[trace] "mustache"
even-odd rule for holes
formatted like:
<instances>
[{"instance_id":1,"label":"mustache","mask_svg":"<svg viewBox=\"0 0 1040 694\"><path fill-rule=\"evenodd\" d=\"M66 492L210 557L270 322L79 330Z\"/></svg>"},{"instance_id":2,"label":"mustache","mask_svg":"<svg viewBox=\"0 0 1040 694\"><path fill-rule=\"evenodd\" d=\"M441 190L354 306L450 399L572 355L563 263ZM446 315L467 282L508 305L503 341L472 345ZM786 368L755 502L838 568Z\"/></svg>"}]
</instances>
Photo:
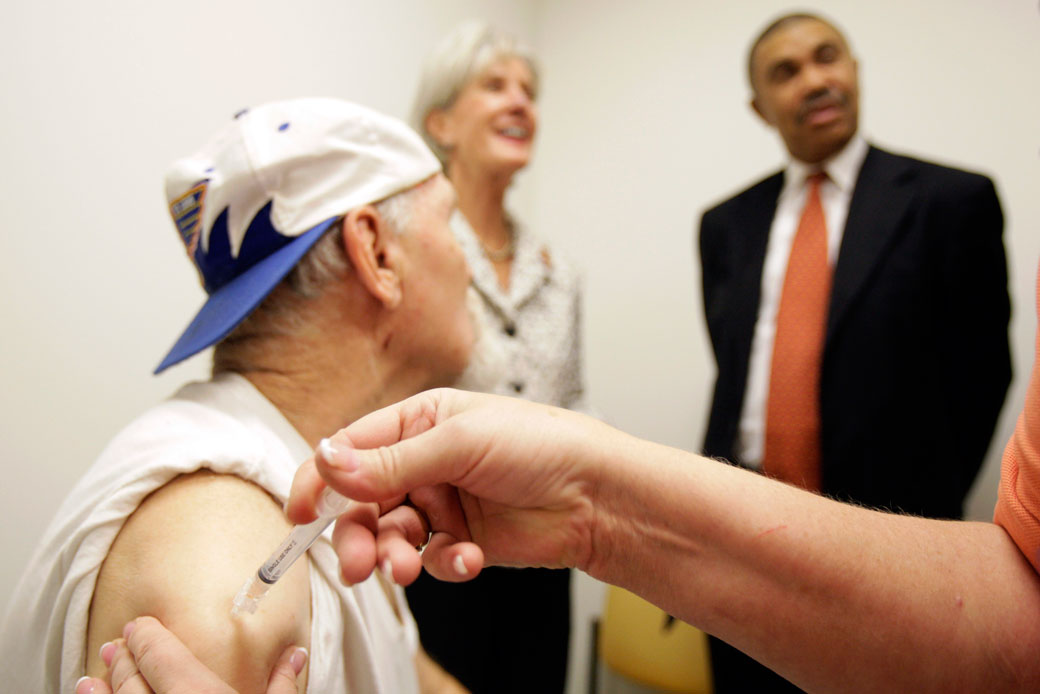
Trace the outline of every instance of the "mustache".
<instances>
[{"instance_id":1,"label":"mustache","mask_svg":"<svg viewBox=\"0 0 1040 694\"><path fill-rule=\"evenodd\" d=\"M797 111L797 119L799 123L804 122L812 111L822 108L836 106L844 108L849 104L849 96L846 92L830 87L823 87L807 95Z\"/></svg>"}]
</instances>

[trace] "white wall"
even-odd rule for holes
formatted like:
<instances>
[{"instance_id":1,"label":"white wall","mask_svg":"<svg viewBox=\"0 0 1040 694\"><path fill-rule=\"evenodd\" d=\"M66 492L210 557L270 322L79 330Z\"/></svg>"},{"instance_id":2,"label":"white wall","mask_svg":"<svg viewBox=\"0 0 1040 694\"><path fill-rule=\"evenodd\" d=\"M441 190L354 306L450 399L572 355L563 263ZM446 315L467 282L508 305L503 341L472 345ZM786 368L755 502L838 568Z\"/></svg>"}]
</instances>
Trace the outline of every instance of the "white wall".
<instances>
[{"instance_id":1,"label":"white wall","mask_svg":"<svg viewBox=\"0 0 1040 694\"><path fill-rule=\"evenodd\" d=\"M148 374L203 299L165 213L161 179L167 164L200 144L224 119L244 105L290 96L325 95L349 97L400 116L407 112L422 57L441 34L463 18L481 15L533 40L543 64L542 128L535 164L522 180L514 208L532 227L549 236L585 268L588 377L593 400L614 424L642 436L693 450L700 444L713 372L703 325L693 247L693 229L702 209L780 165L783 151L745 105L744 54L751 35L787 6L767 0L712 2L701 0L548 0L532 2L453 0L182 2L175 5L114 0L9 4L1 50L0 225L4 233L0 417L0 454L7 475L0 492L4 565L0 570L0 602L7 596L57 504L111 435L142 409L206 370L201 358L155 378ZM988 172L995 178L1004 203L1014 306L1012 333L1016 376L996 439L1007 440L1034 351L1033 283L1040 251L1038 187L1040 16L1033 0L830 1L799 5L823 10L845 28L861 61L863 131L881 145ZM972 517L987 518L993 505L998 445L969 506ZM599 587L584 579L580 584L577 652L584 656L585 619L600 606ZM586 668L582 658L571 671L571 691L578 692Z\"/></svg>"}]
</instances>

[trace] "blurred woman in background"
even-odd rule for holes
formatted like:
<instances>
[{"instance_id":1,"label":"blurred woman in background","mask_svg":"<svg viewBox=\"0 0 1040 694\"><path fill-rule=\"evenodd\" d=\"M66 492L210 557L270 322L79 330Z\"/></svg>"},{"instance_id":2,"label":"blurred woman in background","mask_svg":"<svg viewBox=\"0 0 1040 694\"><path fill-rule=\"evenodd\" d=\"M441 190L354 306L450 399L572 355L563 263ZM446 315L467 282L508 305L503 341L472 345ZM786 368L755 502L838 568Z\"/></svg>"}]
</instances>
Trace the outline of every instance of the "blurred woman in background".
<instances>
[{"instance_id":1,"label":"blurred woman in background","mask_svg":"<svg viewBox=\"0 0 1040 694\"><path fill-rule=\"evenodd\" d=\"M480 302L481 341L457 387L524 398L553 405L586 411L581 359L580 290L577 274L563 259L507 212L504 200L515 175L529 163L538 124L538 72L530 51L506 34L478 21L460 26L437 46L425 65L413 114L413 124L440 159L458 195L458 208L451 225L465 253ZM561 570L490 568L469 584L443 584L424 575L406 590L425 649L473 692L562 692L565 686L570 619L570 572Z\"/></svg>"}]
</instances>

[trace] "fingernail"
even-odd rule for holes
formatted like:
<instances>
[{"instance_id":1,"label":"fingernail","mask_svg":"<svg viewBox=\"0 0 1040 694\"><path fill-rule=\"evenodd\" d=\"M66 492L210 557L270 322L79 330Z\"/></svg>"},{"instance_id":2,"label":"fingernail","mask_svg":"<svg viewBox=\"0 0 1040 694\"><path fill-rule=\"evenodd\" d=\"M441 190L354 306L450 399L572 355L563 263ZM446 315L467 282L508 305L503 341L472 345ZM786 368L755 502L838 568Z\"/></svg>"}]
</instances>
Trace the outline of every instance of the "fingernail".
<instances>
[{"instance_id":1,"label":"fingernail","mask_svg":"<svg viewBox=\"0 0 1040 694\"><path fill-rule=\"evenodd\" d=\"M396 583L393 574L393 569L391 560L388 556L384 561L382 565L382 572L387 580L391 583Z\"/></svg>"},{"instance_id":2,"label":"fingernail","mask_svg":"<svg viewBox=\"0 0 1040 694\"><path fill-rule=\"evenodd\" d=\"M299 646L290 658L290 663L296 675L299 675L307 661L309 655L307 649Z\"/></svg>"},{"instance_id":3,"label":"fingernail","mask_svg":"<svg viewBox=\"0 0 1040 694\"><path fill-rule=\"evenodd\" d=\"M467 569L461 555L457 555L453 562L453 566L456 572L460 575L467 575Z\"/></svg>"},{"instance_id":4,"label":"fingernail","mask_svg":"<svg viewBox=\"0 0 1040 694\"><path fill-rule=\"evenodd\" d=\"M359 462L355 451L351 448L339 444L327 438L323 438L319 443L318 449L323 458L329 465L337 468L345 472L353 472L357 470L359 466Z\"/></svg>"},{"instance_id":5,"label":"fingernail","mask_svg":"<svg viewBox=\"0 0 1040 694\"><path fill-rule=\"evenodd\" d=\"M128 639L136 626L136 621L130 621L124 626L122 634L124 639Z\"/></svg>"},{"instance_id":6,"label":"fingernail","mask_svg":"<svg viewBox=\"0 0 1040 694\"><path fill-rule=\"evenodd\" d=\"M95 680L89 676L84 676L77 681L74 688L75 694L92 694L95 690Z\"/></svg>"},{"instance_id":7,"label":"fingernail","mask_svg":"<svg viewBox=\"0 0 1040 694\"><path fill-rule=\"evenodd\" d=\"M110 667L115 654L116 648L115 644L112 642L106 642L99 648L99 656L107 667Z\"/></svg>"}]
</instances>

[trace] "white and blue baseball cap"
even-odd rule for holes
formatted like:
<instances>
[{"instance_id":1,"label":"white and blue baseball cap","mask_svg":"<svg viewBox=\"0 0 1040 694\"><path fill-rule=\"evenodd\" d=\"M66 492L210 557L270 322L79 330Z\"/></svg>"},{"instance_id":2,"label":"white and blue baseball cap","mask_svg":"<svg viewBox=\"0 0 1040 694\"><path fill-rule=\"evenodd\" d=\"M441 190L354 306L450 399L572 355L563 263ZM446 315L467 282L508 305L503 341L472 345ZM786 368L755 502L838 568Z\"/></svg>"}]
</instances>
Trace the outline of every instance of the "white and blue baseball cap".
<instances>
[{"instance_id":1,"label":"white and blue baseball cap","mask_svg":"<svg viewBox=\"0 0 1040 694\"><path fill-rule=\"evenodd\" d=\"M384 199L418 184L442 170L438 161L416 133L400 121L359 105L334 99L312 98L273 103L241 111L198 152L174 163L166 177L166 194L171 215L209 298L154 372L158 373L222 340L261 303L332 224L352 209Z\"/></svg>"}]
</instances>

